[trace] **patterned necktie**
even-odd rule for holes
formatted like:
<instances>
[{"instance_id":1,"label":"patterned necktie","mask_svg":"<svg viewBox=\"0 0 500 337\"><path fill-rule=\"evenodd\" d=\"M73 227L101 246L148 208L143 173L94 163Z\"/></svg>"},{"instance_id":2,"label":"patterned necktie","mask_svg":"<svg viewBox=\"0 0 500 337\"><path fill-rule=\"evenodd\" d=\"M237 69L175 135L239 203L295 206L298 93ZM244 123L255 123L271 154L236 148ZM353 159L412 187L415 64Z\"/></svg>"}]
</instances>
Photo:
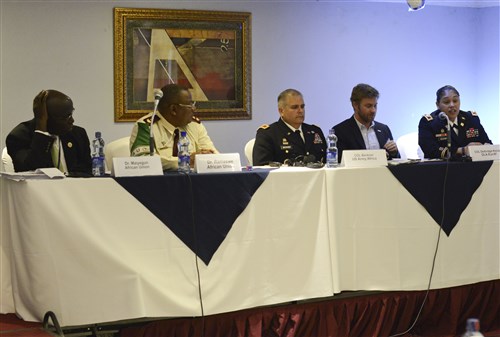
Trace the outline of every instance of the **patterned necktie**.
<instances>
[{"instance_id":1,"label":"patterned necktie","mask_svg":"<svg viewBox=\"0 0 500 337\"><path fill-rule=\"evenodd\" d=\"M179 129L175 129L174 134L173 146L172 153L173 156L176 157L178 156L178 148L179 134Z\"/></svg>"}]
</instances>

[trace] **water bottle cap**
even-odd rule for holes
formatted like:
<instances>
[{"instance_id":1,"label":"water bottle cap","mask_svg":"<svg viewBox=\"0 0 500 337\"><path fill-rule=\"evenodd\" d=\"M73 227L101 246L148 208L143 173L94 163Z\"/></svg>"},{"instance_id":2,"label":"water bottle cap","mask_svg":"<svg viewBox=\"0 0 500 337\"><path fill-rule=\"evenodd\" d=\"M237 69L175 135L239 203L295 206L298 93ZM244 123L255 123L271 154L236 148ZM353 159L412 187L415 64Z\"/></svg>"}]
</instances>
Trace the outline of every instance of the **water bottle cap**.
<instances>
[{"instance_id":1,"label":"water bottle cap","mask_svg":"<svg viewBox=\"0 0 500 337\"><path fill-rule=\"evenodd\" d=\"M186 137L187 133L186 131L181 131L181 135L182 137Z\"/></svg>"},{"instance_id":2,"label":"water bottle cap","mask_svg":"<svg viewBox=\"0 0 500 337\"><path fill-rule=\"evenodd\" d=\"M95 133L95 137L97 138L101 138L101 132L100 131L96 131Z\"/></svg>"},{"instance_id":3,"label":"water bottle cap","mask_svg":"<svg viewBox=\"0 0 500 337\"><path fill-rule=\"evenodd\" d=\"M468 320L467 318L466 329L468 331L478 331L480 330L480 326L479 319L475 318L469 318Z\"/></svg>"}]
</instances>

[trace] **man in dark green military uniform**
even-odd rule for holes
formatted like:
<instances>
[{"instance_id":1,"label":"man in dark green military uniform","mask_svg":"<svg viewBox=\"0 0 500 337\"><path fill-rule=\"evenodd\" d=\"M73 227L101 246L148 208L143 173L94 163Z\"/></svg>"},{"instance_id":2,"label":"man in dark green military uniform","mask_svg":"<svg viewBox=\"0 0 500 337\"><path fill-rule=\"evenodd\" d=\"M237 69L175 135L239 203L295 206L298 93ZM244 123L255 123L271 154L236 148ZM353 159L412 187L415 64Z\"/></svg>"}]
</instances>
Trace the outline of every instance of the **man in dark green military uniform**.
<instances>
[{"instance_id":1,"label":"man in dark green military uniform","mask_svg":"<svg viewBox=\"0 0 500 337\"><path fill-rule=\"evenodd\" d=\"M272 162L289 163L293 164L299 161L304 162L325 162L326 140L320 128L316 126L304 123L305 115L305 106L302 94L298 91L294 89L287 89L278 96L278 110L280 115L280 119L270 125L265 124L258 129L253 150L253 165L267 165Z\"/></svg>"}]
</instances>

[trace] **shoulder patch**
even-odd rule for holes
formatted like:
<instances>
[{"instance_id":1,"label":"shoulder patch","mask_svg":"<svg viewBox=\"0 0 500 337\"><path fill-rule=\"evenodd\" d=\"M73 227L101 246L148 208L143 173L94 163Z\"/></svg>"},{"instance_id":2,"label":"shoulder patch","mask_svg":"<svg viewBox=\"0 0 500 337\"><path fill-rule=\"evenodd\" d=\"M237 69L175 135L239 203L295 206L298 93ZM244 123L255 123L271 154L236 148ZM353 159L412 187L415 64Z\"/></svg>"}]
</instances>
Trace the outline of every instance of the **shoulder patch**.
<instances>
[{"instance_id":1,"label":"shoulder patch","mask_svg":"<svg viewBox=\"0 0 500 337\"><path fill-rule=\"evenodd\" d=\"M144 120L147 124L151 125L151 121L152 117L151 119L152 116L150 116L144 119ZM155 115L154 122L152 123L159 121L160 119L161 118L157 115Z\"/></svg>"},{"instance_id":2,"label":"shoulder patch","mask_svg":"<svg viewBox=\"0 0 500 337\"><path fill-rule=\"evenodd\" d=\"M429 114L425 114L423 117L428 121L432 121L433 119L433 117Z\"/></svg>"},{"instance_id":3,"label":"shoulder patch","mask_svg":"<svg viewBox=\"0 0 500 337\"><path fill-rule=\"evenodd\" d=\"M264 124L260 126L259 129L265 129L269 128L269 125L268 124Z\"/></svg>"},{"instance_id":4,"label":"shoulder patch","mask_svg":"<svg viewBox=\"0 0 500 337\"><path fill-rule=\"evenodd\" d=\"M201 122L201 121L198 117L192 116L192 121L197 123L200 124Z\"/></svg>"},{"instance_id":5,"label":"shoulder patch","mask_svg":"<svg viewBox=\"0 0 500 337\"><path fill-rule=\"evenodd\" d=\"M478 115L476 111L470 111L471 115L477 117L478 117Z\"/></svg>"}]
</instances>

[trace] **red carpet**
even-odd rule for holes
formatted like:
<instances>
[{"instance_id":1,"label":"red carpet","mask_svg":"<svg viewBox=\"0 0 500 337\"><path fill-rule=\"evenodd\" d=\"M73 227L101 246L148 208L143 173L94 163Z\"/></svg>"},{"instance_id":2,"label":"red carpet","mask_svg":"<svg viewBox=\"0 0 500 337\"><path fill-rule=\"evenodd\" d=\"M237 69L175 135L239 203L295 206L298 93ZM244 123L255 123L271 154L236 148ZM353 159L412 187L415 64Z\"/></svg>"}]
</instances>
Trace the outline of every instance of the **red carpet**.
<instances>
[{"instance_id":1,"label":"red carpet","mask_svg":"<svg viewBox=\"0 0 500 337\"><path fill-rule=\"evenodd\" d=\"M44 331L41 323L31 322L26 322L20 319L14 314L0 314L0 336L3 337L52 337L54 336Z\"/></svg>"}]
</instances>

